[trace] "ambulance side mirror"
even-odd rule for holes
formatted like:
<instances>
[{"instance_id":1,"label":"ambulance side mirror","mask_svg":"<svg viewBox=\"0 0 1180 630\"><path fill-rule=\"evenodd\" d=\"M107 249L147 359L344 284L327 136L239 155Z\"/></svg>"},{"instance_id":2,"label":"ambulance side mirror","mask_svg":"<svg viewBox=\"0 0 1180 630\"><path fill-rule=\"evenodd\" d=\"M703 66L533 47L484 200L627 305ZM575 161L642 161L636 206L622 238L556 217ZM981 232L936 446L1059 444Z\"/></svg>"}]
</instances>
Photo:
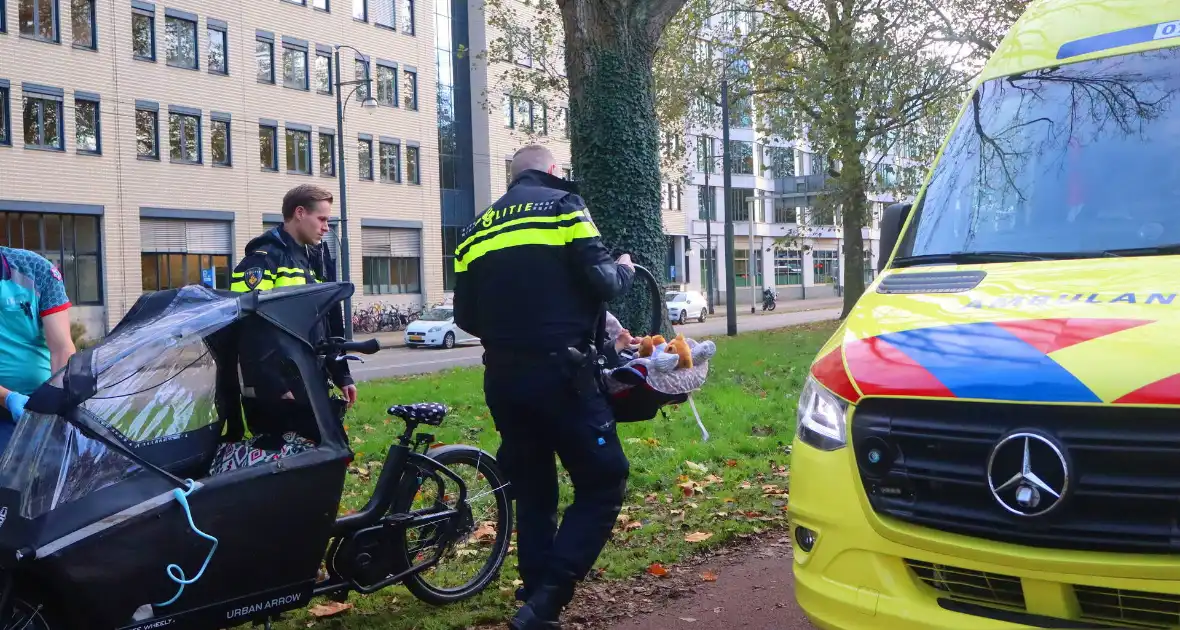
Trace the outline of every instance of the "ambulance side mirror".
<instances>
[{"instance_id":1,"label":"ambulance side mirror","mask_svg":"<svg viewBox=\"0 0 1180 630\"><path fill-rule=\"evenodd\" d=\"M912 208L912 203L898 203L886 207L883 212L880 227L880 248L877 265L877 273L882 272L891 256L900 236L902 228Z\"/></svg>"}]
</instances>

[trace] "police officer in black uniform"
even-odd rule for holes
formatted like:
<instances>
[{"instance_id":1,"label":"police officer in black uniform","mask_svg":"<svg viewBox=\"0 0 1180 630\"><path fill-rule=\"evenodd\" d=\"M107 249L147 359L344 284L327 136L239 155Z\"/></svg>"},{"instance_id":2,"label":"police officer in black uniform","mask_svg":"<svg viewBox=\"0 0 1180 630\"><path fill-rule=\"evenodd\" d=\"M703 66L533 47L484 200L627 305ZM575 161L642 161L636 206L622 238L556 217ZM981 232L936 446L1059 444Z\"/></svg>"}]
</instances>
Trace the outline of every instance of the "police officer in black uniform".
<instances>
[{"instance_id":1,"label":"police officer in black uniform","mask_svg":"<svg viewBox=\"0 0 1180 630\"><path fill-rule=\"evenodd\" d=\"M514 630L557 629L559 613L572 599L575 583L587 575L610 536L624 499L629 464L616 433L612 414L596 377L592 349L604 304L628 290L635 272L628 255L612 260L574 184L553 175L557 165L548 148L530 144L514 154L509 190L462 232L455 256L456 285L454 303L456 325L479 337L485 350L484 395L502 441L497 455L516 498L519 568L523 586L516 595L525 602L509 624ZM558 484L555 453L571 476L576 495L557 528Z\"/></svg>"},{"instance_id":2,"label":"police officer in black uniform","mask_svg":"<svg viewBox=\"0 0 1180 630\"><path fill-rule=\"evenodd\" d=\"M332 194L319 186L304 184L291 189L284 197L282 208L284 223L265 232L248 243L245 256L232 272L230 291L240 292L336 281L336 265L322 240L329 230ZM280 346L268 335L279 334L270 330L243 330L240 335L239 356L245 386L243 404L248 416L256 419L251 425L251 432L280 433L293 429L308 439L319 440L318 431L309 411L289 405L285 401L305 402L305 388L293 365L283 360ZM356 402L357 390L346 361L329 361L326 367L331 379L346 397L346 406ZM344 336L343 309L338 303L319 324L319 329L314 335L322 339ZM286 426L272 425L267 419L277 421ZM276 400L284 410L276 413Z\"/></svg>"}]
</instances>

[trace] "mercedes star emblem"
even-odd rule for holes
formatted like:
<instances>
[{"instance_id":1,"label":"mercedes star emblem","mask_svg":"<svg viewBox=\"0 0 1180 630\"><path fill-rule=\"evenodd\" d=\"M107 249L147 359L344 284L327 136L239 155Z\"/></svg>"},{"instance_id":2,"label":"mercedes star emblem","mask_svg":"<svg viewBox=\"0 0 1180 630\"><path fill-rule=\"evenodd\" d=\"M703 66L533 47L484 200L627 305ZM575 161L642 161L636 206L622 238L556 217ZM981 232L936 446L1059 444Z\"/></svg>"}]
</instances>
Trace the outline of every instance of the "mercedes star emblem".
<instances>
[{"instance_id":1,"label":"mercedes star emblem","mask_svg":"<svg viewBox=\"0 0 1180 630\"><path fill-rule=\"evenodd\" d=\"M1063 452L1054 441L1040 434L1028 432L1017 432L1005 437L993 448L988 461L987 474L989 487L995 500L1010 513L1024 517L1033 517L1045 515L1059 506L1069 487L1070 477L1069 465Z\"/></svg>"}]
</instances>

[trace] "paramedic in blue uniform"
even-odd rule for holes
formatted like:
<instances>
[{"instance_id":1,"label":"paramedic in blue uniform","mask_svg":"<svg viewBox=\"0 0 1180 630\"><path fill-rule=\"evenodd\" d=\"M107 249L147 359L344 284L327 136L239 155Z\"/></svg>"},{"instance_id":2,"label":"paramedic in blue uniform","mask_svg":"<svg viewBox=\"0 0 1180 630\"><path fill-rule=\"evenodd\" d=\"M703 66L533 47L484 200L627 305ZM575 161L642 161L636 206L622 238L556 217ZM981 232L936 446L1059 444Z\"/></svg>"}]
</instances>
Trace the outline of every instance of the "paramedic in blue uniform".
<instances>
[{"instance_id":1,"label":"paramedic in blue uniform","mask_svg":"<svg viewBox=\"0 0 1180 630\"><path fill-rule=\"evenodd\" d=\"M70 332L69 310L71 306L60 271L49 260L29 250L0 247L0 398L3 402L0 412L0 452L7 445L24 411L29 395L61 368L76 351Z\"/></svg>"},{"instance_id":2,"label":"paramedic in blue uniform","mask_svg":"<svg viewBox=\"0 0 1180 630\"><path fill-rule=\"evenodd\" d=\"M553 175L557 167L552 154L542 145L528 145L514 154L508 191L462 232L455 256L456 284L454 302L456 325L481 339L485 352L484 396L502 441L497 455L517 504L519 569L523 585L516 596L525 602L509 625L516 630L555 628L561 611L572 599L575 583L587 575L609 538L624 499L629 464L619 441L607 400L599 388L592 363L577 356L590 348L602 305L629 290L635 272L628 255L613 260L573 183ZM570 474L576 495L557 526L558 484L555 453Z\"/></svg>"}]
</instances>

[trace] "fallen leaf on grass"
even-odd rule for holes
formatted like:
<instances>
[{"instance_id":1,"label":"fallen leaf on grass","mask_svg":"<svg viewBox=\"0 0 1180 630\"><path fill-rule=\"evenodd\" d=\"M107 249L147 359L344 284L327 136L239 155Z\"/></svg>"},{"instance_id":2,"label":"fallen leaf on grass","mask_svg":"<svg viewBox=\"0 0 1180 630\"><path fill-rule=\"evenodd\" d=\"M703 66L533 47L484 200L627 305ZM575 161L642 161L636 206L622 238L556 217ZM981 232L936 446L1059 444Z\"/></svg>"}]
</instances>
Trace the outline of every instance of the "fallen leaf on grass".
<instances>
[{"instance_id":1,"label":"fallen leaf on grass","mask_svg":"<svg viewBox=\"0 0 1180 630\"><path fill-rule=\"evenodd\" d=\"M702 474L708 471L707 467L697 463L685 459L685 464L691 469Z\"/></svg>"},{"instance_id":2,"label":"fallen leaf on grass","mask_svg":"<svg viewBox=\"0 0 1180 630\"><path fill-rule=\"evenodd\" d=\"M738 461L735 459L728 459L726 463L728 467L735 467L738 465Z\"/></svg>"},{"instance_id":3,"label":"fallen leaf on grass","mask_svg":"<svg viewBox=\"0 0 1180 630\"><path fill-rule=\"evenodd\" d=\"M704 532L695 532L685 536L685 541L691 543L696 543L706 541L714 535L712 533Z\"/></svg>"},{"instance_id":4,"label":"fallen leaf on grass","mask_svg":"<svg viewBox=\"0 0 1180 630\"><path fill-rule=\"evenodd\" d=\"M624 526L624 531L629 531L641 528L643 526L641 522L637 521L632 522L628 523Z\"/></svg>"},{"instance_id":5,"label":"fallen leaf on grass","mask_svg":"<svg viewBox=\"0 0 1180 630\"><path fill-rule=\"evenodd\" d=\"M324 604L319 604L314 606L309 609L309 614L317 618L322 618L337 615L353 608L353 604L341 602L332 602L330 601Z\"/></svg>"},{"instance_id":6,"label":"fallen leaf on grass","mask_svg":"<svg viewBox=\"0 0 1180 630\"><path fill-rule=\"evenodd\" d=\"M647 568L646 572L652 575L659 577L665 577L668 573L667 569L663 567L660 563L653 563Z\"/></svg>"},{"instance_id":7,"label":"fallen leaf on grass","mask_svg":"<svg viewBox=\"0 0 1180 630\"><path fill-rule=\"evenodd\" d=\"M718 577L714 572L710 571L705 571L699 575L703 581L709 582L713 582L717 581Z\"/></svg>"}]
</instances>

